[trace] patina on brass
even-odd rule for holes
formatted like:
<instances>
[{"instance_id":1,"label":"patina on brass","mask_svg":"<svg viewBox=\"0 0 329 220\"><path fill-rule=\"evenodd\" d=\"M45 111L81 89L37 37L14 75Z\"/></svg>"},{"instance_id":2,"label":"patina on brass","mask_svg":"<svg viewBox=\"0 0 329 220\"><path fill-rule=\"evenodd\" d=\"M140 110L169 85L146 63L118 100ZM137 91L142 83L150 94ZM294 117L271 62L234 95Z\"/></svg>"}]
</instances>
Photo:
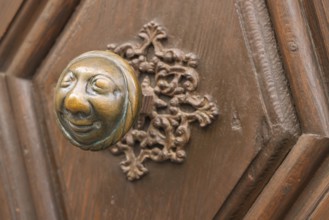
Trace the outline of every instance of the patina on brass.
<instances>
[{"instance_id":1,"label":"patina on brass","mask_svg":"<svg viewBox=\"0 0 329 220\"><path fill-rule=\"evenodd\" d=\"M61 75L58 81L55 92L55 107L59 126L67 138L75 145L85 150L101 150L111 146L120 140L131 127L137 116L140 108L141 96L141 90L133 69L130 66L123 58L109 51L90 51L79 56L72 60L64 70Z\"/></svg>"}]
</instances>

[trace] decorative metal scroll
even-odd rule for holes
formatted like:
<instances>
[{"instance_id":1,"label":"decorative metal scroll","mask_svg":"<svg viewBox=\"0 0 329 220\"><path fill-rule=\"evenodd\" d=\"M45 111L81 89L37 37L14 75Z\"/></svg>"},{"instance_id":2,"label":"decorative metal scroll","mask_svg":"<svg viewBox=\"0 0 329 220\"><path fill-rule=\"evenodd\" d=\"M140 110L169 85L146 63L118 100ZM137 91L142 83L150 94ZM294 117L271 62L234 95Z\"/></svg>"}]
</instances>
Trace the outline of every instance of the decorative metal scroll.
<instances>
[{"instance_id":1,"label":"decorative metal scroll","mask_svg":"<svg viewBox=\"0 0 329 220\"><path fill-rule=\"evenodd\" d=\"M185 53L181 50L176 48L164 48L163 41L167 38L167 34L164 28L155 22L151 22L143 26L138 35L143 41L142 42L128 43L117 45L112 44L108 45L108 49L126 59L134 69L141 83L143 98L143 103L140 115L135 125L125 136L120 142L110 148L111 152L115 154L124 153L126 158L121 164L121 168L130 181L139 179L149 171L142 163L147 159L158 162L169 160L173 162L183 162L186 157L186 146L190 139L191 133L190 123L196 122L202 127L210 124L218 113L218 109L215 103L211 101L211 97L206 95L204 96L197 94L197 88L199 81L199 75L196 69L198 64L198 60L196 55L192 53Z\"/></svg>"}]
</instances>

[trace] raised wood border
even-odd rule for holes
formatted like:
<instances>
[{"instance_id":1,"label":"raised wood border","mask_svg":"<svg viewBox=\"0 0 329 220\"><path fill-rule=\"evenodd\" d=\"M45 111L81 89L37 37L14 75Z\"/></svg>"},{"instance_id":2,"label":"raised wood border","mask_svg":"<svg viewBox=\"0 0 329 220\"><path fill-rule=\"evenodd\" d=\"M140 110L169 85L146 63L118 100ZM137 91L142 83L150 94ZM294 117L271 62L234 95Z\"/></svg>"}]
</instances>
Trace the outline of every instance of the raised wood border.
<instances>
[{"instance_id":1,"label":"raised wood border","mask_svg":"<svg viewBox=\"0 0 329 220\"><path fill-rule=\"evenodd\" d=\"M24 4L24 0L14 0L12 1L2 1L0 4L1 8L0 9L1 16L0 31L0 42L1 44L1 40L6 33L10 25L13 21L15 17L15 16L19 11L20 7Z\"/></svg>"},{"instance_id":2,"label":"raised wood border","mask_svg":"<svg viewBox=\"0 0 329 220\"><path fill-rule=\"evenodd\" d=\"M252 207L248 212L244 219L283 219L292 205L296 200L301 191L329 153L329 138L324 137L312 134L303 134L300 138L287 157L273 176ZM301 218L304 219L305 215Z\"/></svg>"},{"instance_id":3,"label":"raised wood border","mask_svg":"<svg viewBox=\"0 0 329 220\"><path fill-rule=\"evenodd\" d=\"M39 121L37 107L35 104L34 93L32 83L30 80L23 79L11 76L7 76L7 83L12 106L15 106L12 111L14 115L18 137L21 143L21 147L23 152L25 165L27 170L28 177L30 184L30 191L32 196L32 200L34 205L37 219L47 219L51 220L60 219L65 219L65 210L62 204L61 197L56 190L60 190L55 170L55 166L46 147L47 146L46 139L43 135Z\"/></svg>"},{"instance_id":4,"label":"raised wood border","mask_svg":"<svg viewBox=\"0 0 329 220\"><path fill-rule=\"evenodd\" d=\"M322 135L329 135L329 110L328 97L326 96L325 87L321 77L321 70L312 43L312 39L309 32L306 19L304 15L303 8L298 0L277 1L273 0L268 0L267 2L273 23L283 60L289 82L302 129L304 133L312 133Z\"/></svg>"},{"instance_id":5,"label":"raised wood border","mask_svg":"<svg viewBox=\"0 0 329 220\"><path fill-rule=\"evenodd\" d=\"M262 143L262 149L248 168L225 202L216 215L214 219L241 219L247 213L249 209L289 151L295 144L300 134L299 124L294 111L294 106L290 94L289 88L280 57L274 32L266 4L264 0L236 0L236 8L240 21L251 62L253 64L255 76L257 80L263 104L263 108L266 115L266 123L269 130L269 137L262 130L259 135L263 138Z\"/></svg>"},{"instance_id":6,"label":"raised wood border","mask_svg":"<svg viewBox=\"0 0 329 220\"><path fill-rule=\"evenodd\" d=\"M314 47L314 39L309 29L308 21L305 15L305 6L301 1L295 0L280 1L272 0L267 0L267 4L273 24L286 73L294 100L303 135L299 138L297 143L288 155L259 196L245 217L245 219L283 219L288 214L290 209L313 176L327 157L329 152L328 126L329 112L328 98L326 92L328 89L323 81L323 75L319 60ZM304 211L298 218L307 218L309 213ZM318 200L313 198L312 202L316 205L313 201Z\"/></svg>"},{"instance_id":7,"label":"raised wood border","mask_svg":"<svg viewBox=\"0 0 329 220\"><path fill-rule=\"evenodd\" d=\"M28 78L32 76L39 65L54 43L57 37L62 30L68 20L79 2L79 0L49 0L45 1L33 0L25 2L20 11L2 40L0 47L0 71L10 75L14 75L20 77Z\"/></svg>"},{"instance_id":8,"label":"raised wood border","mask_svg":"<svg viewBox=\"0 0 329 220\"><path fill-rule=\"evenodd\" d=\"M6 219L22 219L33 220L36 216L34 204L32 202L32 197L30 189L31 185L28 179L26 168L24 162L23 154L18 136L14 119L12 114L13 108L11 105L11 99L9 93L5 75L0 75L0 103L7 103L0 105L0 144L1 148L0 161L0 177L3 184L4 198L5 196L4 206L8 207ZM2 216L5 213L1 213Z\"/></svg>"},{"instance_id":9,"label":"raised wood border","mask_svg":"<svg viewBox=\"0 0 329 220\"><path fill-rule=\"evenodd\" d=\"M312 43L318 59L318 61L322 70L322 82L325 84L326 94L329 94L329 73L328 75L329 69L329 24L329 10L328 12L329 5L329 1L325 0L315 0L311 1L307 0L301 0L305 19L307 22L309 29L309 33L313 39Z\"/></svg>"},{"instance_id":10,"label":"raised wood border","mask_svg":"<svg viewBox=\"0 0 329 220\"><path fill-rule=\"evenodd\" d=\"M287 208L296 200L298 193L306 184L312 173L323 159L320 155L327 154L326 148L328 129L328 101L325 93L326 89L321 80L321 71L311 43L312 40L306 28L302 10L297 0L290 0L278 3L276 0L268 1L266 5L264 0L237 0L236 4L250 57L255 69L255 76L258 81L260 90L263 96L264 111L268 113L264 125L264 130L260 132L262 149L246 171L225 203L215 217L219 219L239 218L244 216L252 205L252 208L246 216L265 216L261 208L267 205L274 209L268 216L272 218L284 215ZM1 66L2 70L11 75L28 78L33 74L54 41L60 29L53 32L47 32L46 20L39 20L45 35L49 34L53 37L44 45L32 48L23 41L28 40L37 41L42 39L37 30L23 34L24 38L19 47L14 49L6 59L6 63ZM294 111L282 65L284 63L301 124L302 132L319 134L314 136L307 134L302 135L292 151L288 154L289 150L295 144L300 132ZM21 92L25 91L31 95L32 89L28 82L10 79L11 100ZM314 143L317 147L319 139L324 150L317 154L317 161L311 161L311 166L301 166L295 158L301 159L308 155L312 155L318 152L307 149ZM41 152L30 144L32 155L25 158L27 166L36 167L48 164L45 160L34 163L27 160L41 156L47 159L47 152ZM274 188L278 191L282 190L290 181L294 182L295 188L283 197L278 196L270 190ZM48 191L50 194L44 198L55 204L58 198L55 193ZM26 195L36 200L42 191L31 189L32 195ZM35 178L40 181L45 170L43 170L35 177L28 175L29 181ZM21 111L28 106L32 106L31 100L21 106L17 111ZM269 183L268 181L288 153L287 158L281 165ZM17 132L23 142L25 134L22 130ZM271 202L282 201L283 205L271 206ZM62 22L59 11L53 14L48 11ZM40 133L36 130L35 138L41 142ZM23 165L14 172L26 172ZM272 30L272 21L278 37L276 39ZM280 59L276 40L277 40L283 59ZM16 122L22 120L17 112L15 116ZM28 123L23 121L26 130L30 131ZM37 57L35 62L30 63L30 57ZM289 171L285 170L286 166L296 168ZM60 204L54 211L61 212ZM51 175L47 177L51 183L53 177ZM301 80L296 77L296 73L300 74ZM16 57L11 62L9 56ZM14 103L19 104L18 99L14 99ZM36 215L43 216L39 210ZM43 5L46 11L51 9ZM268 13L268 8L271 14L271 21ZM54 219L60 218L54 213ZM3 50L9 52L10 47ZM303 181L295 181L302 177ZM287 23L288 28L282 26ZM27 182L24 187L30 186ZM31 125L36 126L36 121ZM281 176L278 181L276 176ZM31 113L32 118L36 117ZM0 48L0 58L2 49Z\"/></svg>"},{"instance_id":11,"label":"raised wood border","mask_svg":"<svg viewBox=\"0 0 329 220\"><path fill-rule=\"evenodd\" d=\"M35 101L33 84L30 79L54 43L78 4L80 0L51 0L45 1L31 0L24 3L1 42L0 47L0 101L5 105L0 105L1 115L0 126L1 134L0 143L2 151L0 158L0 177L4 187L2 191L1 198L6 205L1 208L4 219L25 219L30 220L39 219L60 220L67 219L58 180L56 167L52 160L52 156L48 149L47 139L43 134L38 116L38 105Z\"/></svg>"}]
</instances>

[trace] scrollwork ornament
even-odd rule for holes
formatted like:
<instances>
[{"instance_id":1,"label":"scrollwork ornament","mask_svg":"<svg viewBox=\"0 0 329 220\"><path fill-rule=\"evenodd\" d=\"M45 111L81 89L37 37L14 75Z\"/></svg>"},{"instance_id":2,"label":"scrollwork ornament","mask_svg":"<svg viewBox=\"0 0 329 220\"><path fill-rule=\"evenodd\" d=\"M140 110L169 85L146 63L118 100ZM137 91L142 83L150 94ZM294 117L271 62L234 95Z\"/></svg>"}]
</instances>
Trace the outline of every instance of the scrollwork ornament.
<instances>
[{"instance_id":1,"label":"scrollwork ornament","mask_svg":"<svg viewBox=\"0 0 329 220\"><path fill-rule=\"evenodd\" d=\"M121 162L121 168L130 181L139 179L149 171L143 164L146 159L159 162L168 160L180 163L184 161L186 157L186 146L190 139L191 133L191 123L196 122L202 127L206 126L212 122L218 113L218 108L210 96L199 95L196 90L199 82L199 75L196 69L198 65L198 60L196 55L192 53L186 53L179 49L175 48L167 48L163 45L163 41L167 39L167 33L162 26L153 21L143 26L138 35L143 42L126 43L119 45L110 44L107 48L127 60L134 69L141 83L143 98L143 102L141 112L139 117L133 128L126 134L124 138L115 145L110 148L111 152L115 154L125 153L125 160Z\"/></svg>"}]
</instances>

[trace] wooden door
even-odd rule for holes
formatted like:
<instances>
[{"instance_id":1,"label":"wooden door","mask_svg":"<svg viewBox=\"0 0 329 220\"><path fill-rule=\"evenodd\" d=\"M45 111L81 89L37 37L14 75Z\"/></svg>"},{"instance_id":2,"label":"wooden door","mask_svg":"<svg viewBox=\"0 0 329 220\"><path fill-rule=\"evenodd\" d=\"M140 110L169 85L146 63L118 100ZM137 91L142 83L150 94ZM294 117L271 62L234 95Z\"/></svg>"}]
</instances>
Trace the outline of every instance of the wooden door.
<instances>
[{"instance_id":1,"label":"wooden door","mask_svg":"<svg viewBox=\"0 0 329 220\"><path fill-rule=\"evenodd\" d=\"M0 57L1 61L0 94L0 140L2 152L0 156L0 200L3 204L0 209L0 219L197 219L304 219L308 218L323 219L326 215L328 177L327 173L328 133L329 114L328 103L328 6L328 0L304 1L291 0L285 1L265 0L145 1L132 0L126 1L109 0L61 1L49 0L42 3L35 1L18 2L11 7L16 13L14 18L10 13L0 46ZM94 152L82 150L72 145L64 136L57 125L54 104L54 88L61 72L73 58L84 52L92 50L106 50L108 44L141 43L142 39L138 37L139 30L151 22L160 26L168 35L166 40L161 41L164 47L198 55L199 65L195 68L199 75L198 94L210 96L220 112L208 126L203 127L197 122L191 124L191 136L186 146L187 157L183 163L145 161L145 166L149 172L138 180L129 181L120 167L125 155L114 155L108 150Z\"/></svg>"}]
</instances>

